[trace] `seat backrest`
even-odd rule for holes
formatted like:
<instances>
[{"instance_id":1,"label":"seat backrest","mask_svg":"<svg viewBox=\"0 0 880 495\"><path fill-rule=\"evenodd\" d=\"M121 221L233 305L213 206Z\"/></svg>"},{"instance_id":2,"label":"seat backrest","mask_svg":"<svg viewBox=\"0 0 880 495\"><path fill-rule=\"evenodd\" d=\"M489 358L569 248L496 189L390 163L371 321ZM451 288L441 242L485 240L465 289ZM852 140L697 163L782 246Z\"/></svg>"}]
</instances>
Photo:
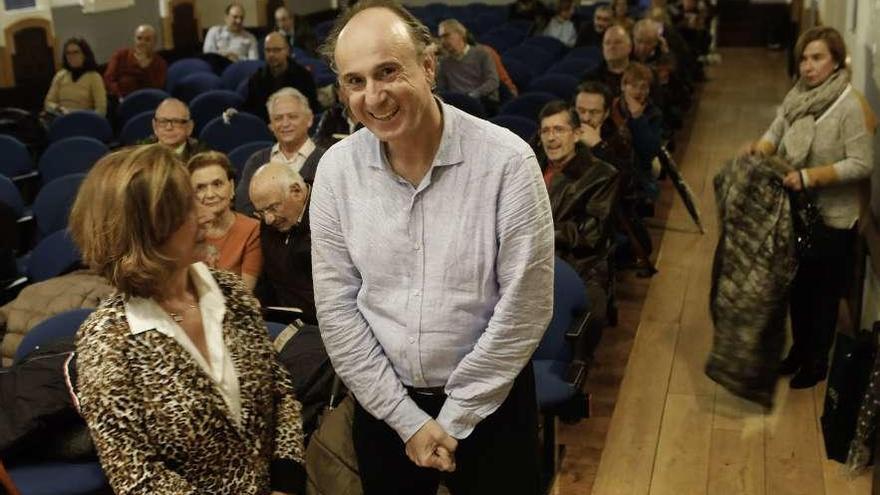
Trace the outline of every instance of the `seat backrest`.
<instances>
[{"instance_id":1,"label":"seat backrest","mask_svg":"<svg viewBox=\"0 0 880 495\"><path fill-rule=\"evenodd\" d=\"M18 219L24 214L24 202L18 189L12 181L7 176L0 175L0 202L10 207Z\"/></svg>"},{"instance_id":2,"label":"seat backrest","mask_svg":"<svg viewBox=\"0 0 880 495\"><path fill-rule=\"evenodd\" d=\"M125 124L132 118L146 111L154 111L164 99L171 96L164 91L152 88L145 88L133 92L124 98L117 109L117 113L120 123Z\"/></svg>"},{"instance_id":3,"label":"seat backrest","mask_svg":"<svg viewBox=\"0 0 880 495\"><path fill-rule=\"evenodd\" d=\"M46 236L36 245L27 261L26 273L30 282L35 283L64 274L80 266L82 262L80 253L66 229L60 229Z\"/></svg>"},{"instance_id":4,"label":"seat backrest","mask_svg":"<svg viewBox=\"0 0 880 495\"><path fill-rule=\"evenodd\" d=\"M556 73L558 74L546 74L535 79L533 79L528 90L531 91L541 91L551 93L564 100L569 101L574 96L579 82L577 78L566 74Z\"/></svg>"},{"instance_id":5,"label":"seat backrest","mask_svg":"<svg viewBox=\"0 0 880 495\"><path fill-rule=\"evenodd\" d=\"M517 59L533 68L533 72L537 74L542 73L556 61L558 57L550 52L540 47L536 46L522 44L509 49L504 52L505 57Z\"/></svg>"},{"instance_id":6,"label":"seat backrest","mask_svg":"<svg viewBox=\"0 0 880 495\"><path fill-rule=\"evenodd\" d=\"M31 172L33 168L32 158L25 145L12 136L0 134L0 174L10 178Z\"/></svg>"},{"instance_id":7,"label":"seat backrest","mask_svg":"<svg viewBox=\"0 0 880 495\"><path fill-rule=\"evenodd\" d=\"M36 196L33 206L33 211L40 238L44 237L56 231L66 228L70 209L76 197L80 185L86 174L72 174L60 177L44 185Z\"/></svg>"},{"instance_id":8,"label":"seat backrest","mask_svg":"<svg viewBox=\"0 0 880 495\"><path fill-rule=\"evenodd\" d=\"M517 97L503 105L499 111L499 115L517 115L537 122L540 109L549 102L558 99L555 94L544 92L527 92L521 94Z\"/></svg>"},{"instance_id":9,"label":"seat backrest","mask_svg":"<svg viewBox=\"0 0 880 495\"><path fill-rule=\"evenodd\" d=\"M234 169L236 182L239 179L248 159L255 153L260 150L271 147L274 143L271 141L255 141L238 146L228 153L228 157Z\"/></svg>"},{"instance_id":10,"label":"seat backrest","mask_svg":"<svg viewBox=\"0 0 880 495\"><path fill-rule=\"evenodd\" d=\"M535 46L550 52L554 57L558 57L565 53L568 48L558 39L550 36L538 35L539 36L528 37L523 41L523 45Z\"/></svg>"},{"instance_id":11,"label":"seat backrest","mask_svg":"<svg viewBox=\"0 0 880 495\"><path fill-rule=\"evenodd\" d=\"M152 121L155 114L155 110L147 110L129 119L124 125L120 132L119 139L124 145L133 145L149 137L153 134Z\"/></svg>"},{"instance_id":12,"label":"seat backrest","mask_svg":"<svg viewBox=\"0 0 880 495\"><path fill-rule=\"evenodd\" d=\"M185 77L194 73L203 72L212 73L212 66L207 62L197 58L184 58L172 63L167 70L166 81L166 90L172 92L177 83Z\"/></svg>"},{"instance_id":13,"label":"seat backrest","mask_svg":"<svg viewBox=\"0 0 880 495\"><path fill-rule=\"evenodd\" d=\"M212 73L206 72L199 72L185 76L177 82L172 90L172 95L188 103L201 94L205 93L212 90L219 89L221 85L221 81L219 77Z\"/></svg>"},{"instance_id":14,"label":"seat backrest","mask_svg":"<svg viewBox=\"0 0 880 495\"><path fill-rule=\"evenodd\" d=\"M564 74L579 78L586 72L596 67L598 62L591 59L583 58L566 58L556 63L547 69L546 74Z\"/></svg>"},{"instance_id":15,"label":"seat backrest","mask_svg":"<svg viewBox=\"0 0 880 495\"><path fill-rule=\"evenodd\" d=\"M266 64L261 60L242 60L233 63L224 69L221 75L222 88L229 90L235 90L242 80L246 80Z\"/></svg>"},{"instance_id":16,"label":"seat backrest","mask_svg":"<svg viewBox=\"0 0 880 495\"><path fill-rule=\"evenodd\" d=\"M230 119L230 123L226 124L221 117L217 117L208 123L199 135L199 139L215 150L227 153L243 144L256 141L275 141L263 119L246 112L239 112Z\"/></svg>"},{"instance_id":17,"label":"seat backrest","mask_svg":"<svg viewBox=\"0 0 880 495\"><path fill-rule=\"evenodd\" d=\"M529 85L534 76L533 70L525 63L513 57L502 56L502 63L516 86L521 91L529 87Z\"/></svg>"},{"instance_id":18,"label":"seat backrest","mask_svg":"<svg viewBox=\"0 0 880 495\"><path fill-rule=\"evenodd\" d=\"M549 325L538 347L533 355L533 359L543 359L567 362L571 360L573 355L572 350L566 338L566 334L571 328L576 319L590 309L584 283L578 274L569 264L556 256L554 271L554 297L553 314Z\"/></svg>"},{"instance_id":19,"label":"seat backrest","mask_svg":"<svg viewBox=\"0 0 880 495\"><path fill-rule=\"evenodd\" d=\"M535 121L516 115L500 115L490 119L490 122L505 128L513 132L529 144L538 131L538 126Z\"/></svg>"},{"instance_id":20,"label":"seat backrest","mask_svg":"<svg viewBox=\"0 0 880 495\"><path fill-rule=\"evenodd\" d=\"M77 110L61 116L55 119L50 126L49 131L49 142L53 143L66 138L77 136L82 136L91 137L105 143L110 142L113 138L113 133L112 128L108 120L104 117L90 110Z\"/></svg>"},{"instance_id":21,"label":"seat backrest","mask_svg":"<svg viewBox=\"0 0 880 495\"><path fill-rule=\"evenodd\" d=\"M463 93L448 91L442 91L439 95L442 100L451 105L471 115L481 118L486 118L486 113L484 107L480 101Z\"/></svg>"},{"instance_id":22,"label":"seat backrest","mask_svg":"<svg viewBox=\"0 0 880 495\"><path fill-rule=\"evenodd\" d=\"M590 60L598 63L602 58L602 49L598 46L579 46L571 49L565 56L565 60L577 58L576 59Z\"/></svg>"},{"instance_id":23,"label":"seat backrest","mask_svg":"<svg viewBox=\"0 0 880 495\"><path fill-rule=\"evenodd\" d=\"M103 156L109 152L109 148L103 143L93 138L87 137L71 137L56 142L49 146L44 152L40 159L38 166L41 176L42 183L46 184L59 177L70 174L85 173Z\"/></svg>"},{"instance_id":24,"label":"seat backrest","mask_svg":"<svg viewBox=\"0 0 880 495\"><path fill-rule=\"evenodd\" d=\"M18 362L40 346L57 339L74 336L82 324L95 309L89 308L80 308L60 313L47 319L33 327L22 340L15 352L14 362Z\"/></svg>"},{"instance_id":25,"label":"seat backrest","mask_svg":"<svg viewBox=\"0 0 880 495\"><path fill-rule=\"evenodd\" d=\"M191 117L194 122L194 132L197 133L211 120L219 116L228 108L239 108L244 104L244 99L236 92L223 89L216 89L201 94L195 97L190 103L190 107Z\"/></svg>"}]
</instances>

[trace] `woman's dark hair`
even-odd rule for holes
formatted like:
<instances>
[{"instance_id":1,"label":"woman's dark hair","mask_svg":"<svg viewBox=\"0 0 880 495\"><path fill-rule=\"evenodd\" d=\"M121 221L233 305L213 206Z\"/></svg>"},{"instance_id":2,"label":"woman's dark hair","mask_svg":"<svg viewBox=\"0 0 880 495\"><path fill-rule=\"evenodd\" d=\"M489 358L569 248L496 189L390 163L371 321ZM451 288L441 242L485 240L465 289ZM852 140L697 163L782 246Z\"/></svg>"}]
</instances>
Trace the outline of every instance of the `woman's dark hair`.
<instances>
[{"instance_id":1,"label":"woman's dark hair","mask_svg":"<svg viewBox=\"0 0 880 495\"><path fill-rule=\"evenodd\" d=\"M834 28L827 26L816 26L806 31L799 37L795 46L794 54L796 63L800 63L801 58L804 50L809 43L819 40L824 41L829 51L832 58L839 67L843 69L846 65L847 50L845 42L840 33Z\"/></svg>"},{"instance_id":2,"label":"woman's dark hair","mask_svg":"<svg viewBox=\"0 0 880 495\"><path fill-rule=\"evenodd\" d=\"M77 37L71 37L63 44L62 63L63 68L70 72L75 82L81 75L90 71L97 71L98 67L92 50L87 42L83 38ZM69 65L66 52L67 47L72 44L77 45L82 52L84 57L83 63L80 68L73 68Z\"/></svg>"}]
</instances>

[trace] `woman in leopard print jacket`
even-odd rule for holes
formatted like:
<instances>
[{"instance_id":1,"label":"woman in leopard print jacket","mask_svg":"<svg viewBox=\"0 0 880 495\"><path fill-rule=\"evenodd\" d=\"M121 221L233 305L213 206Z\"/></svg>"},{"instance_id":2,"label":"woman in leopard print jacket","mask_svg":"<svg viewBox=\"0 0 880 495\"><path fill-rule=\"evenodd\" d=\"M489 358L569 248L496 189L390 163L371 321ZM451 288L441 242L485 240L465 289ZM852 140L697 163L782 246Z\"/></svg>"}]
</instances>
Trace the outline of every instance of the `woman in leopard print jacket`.
<instances>
[{"instance_id":1,"label":"woman in leopard print jacket","mask_svg":"<svg viewBox=\"0 0 880 495\"><path fill-rule=\"evenodd\" d=\"M210 270L200 262L204 247L204 231L197 221L188 172L172 153L157 144L119 151L100 160L85 179L71 213L70 230L87 263L109 279L116 289L81 327L77 335L80 410L89 427L110 485L118 495L248 494L263 495L304 491L303 444L299 403L294 397L291 379L277 361L256 302L236 275Z\"/></svg>"}]
</instances>

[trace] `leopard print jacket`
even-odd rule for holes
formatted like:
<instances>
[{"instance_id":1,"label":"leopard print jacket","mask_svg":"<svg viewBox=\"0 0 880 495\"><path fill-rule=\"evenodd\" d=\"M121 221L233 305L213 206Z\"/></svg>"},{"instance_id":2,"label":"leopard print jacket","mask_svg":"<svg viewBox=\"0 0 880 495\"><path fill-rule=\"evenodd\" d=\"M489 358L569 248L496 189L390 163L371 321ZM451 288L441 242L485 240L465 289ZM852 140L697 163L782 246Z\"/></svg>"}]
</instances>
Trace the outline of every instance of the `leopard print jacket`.
<instances>
[{"instance_id":1,"label":"leopard print jacket","mask_svg":"<svg viewBox=\"0 0 880 495\"><path fill-rule=\"evenodd\" d=\"M223 272L211 271L225 297L227 310L222 332L239 376L242 409L240 427L230 416L226 404L212 382L186 350L169 337L152 330L133 336L126 319L123 294L115 292L99 306L77 333L79 402L110 484L117 495L141 494L162 495L206 494L265 495L273 490L294 491L304 482L303 459L304 450L299 401L295 400L290 376L277 360L256 302L236 276Z\"/></svg>"}]
</instances>

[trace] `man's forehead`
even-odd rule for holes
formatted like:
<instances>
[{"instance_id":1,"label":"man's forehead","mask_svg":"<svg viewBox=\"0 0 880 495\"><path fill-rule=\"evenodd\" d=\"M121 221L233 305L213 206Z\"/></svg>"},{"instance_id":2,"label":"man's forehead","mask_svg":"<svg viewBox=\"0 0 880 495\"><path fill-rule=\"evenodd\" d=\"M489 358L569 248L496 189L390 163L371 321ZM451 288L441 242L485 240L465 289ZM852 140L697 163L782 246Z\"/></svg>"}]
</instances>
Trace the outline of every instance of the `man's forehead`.
<instances>
[{"instance_id":1,"label":"man's forehead","mask_svg":"<svg viewBox=\"0 0 880 495\"><path fill-rule=\"evenodd\" d=\"M415 55L415 51L410 34L404 22L391 11L383 8L372 8L356 14L341 31L338 38L334 55L341 75L350 72L354 67L355 72L368 70L375 64L376 58L387 59L392 58L401 59L407 54Z\"/></svg>"},{"instance_id":2,"label":"man's forehead","mask_svg":"<svg viewBox=\"0 0 880 495\"><path fill-rule=\"evenodd\" d=\"M183 105L176 103L165 103L167 104L161 105L157 108L156 115L166 117L188 117L188 111Z\"/></svg>"},{"instance_id":3,"label":"man's forehead","mask_svg":"<svg viewBox=\"0 0 880 495\"><path fill-rule=\"evenodd\" d=\"M303 113L305 110L305 105L299 99L292 96L285 95L277 97L273 103L270 115L282 115L299 113Z\"/></svg>"}]
</instances>

